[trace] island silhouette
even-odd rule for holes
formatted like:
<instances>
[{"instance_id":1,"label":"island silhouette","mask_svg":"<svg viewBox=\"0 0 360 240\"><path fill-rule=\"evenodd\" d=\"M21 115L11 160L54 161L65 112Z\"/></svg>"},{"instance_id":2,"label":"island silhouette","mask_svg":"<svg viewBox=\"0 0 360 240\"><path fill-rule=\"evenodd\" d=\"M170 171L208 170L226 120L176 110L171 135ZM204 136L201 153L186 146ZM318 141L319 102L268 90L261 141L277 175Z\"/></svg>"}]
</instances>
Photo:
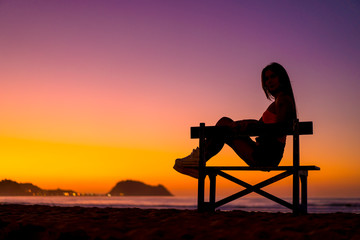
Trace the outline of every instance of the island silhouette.
<instances>
[{"instance_id":1,"label":"island silhouette","mask_svg":"<svg viewBox=\"0 0 360 240\"><path fill-rule=\"evenodd\" d=\"M52 190L46 190L42 189L39 187L30 183L18 183L14 181L6 179L5 179L0 182L0 196L76 196L80 195L76 192L72 190L64 190L60 189Z\"/></svg>"},{"instance_id":2,"label":"island silhouette","mask_svg":"<svg viewBox=\"0 0 360 240\"><path fill-rule=\"evenodd\" d=\"M129 180L124 180L126 181L121 181L116 184L108 194L112 196L172 196L172 195L164 186L160 184L157 186L151 186L143 183L139 181Z\"/></svg>"},{"instance_id":3,"label":"island silhouette","mask_svg":"<svg viewBox=\"0 0 360 240\"><path fill-rule=\"evenodd\" d=\"M148 185L142 182L133 180L127 180L118 182L108 193L104 194L85 194L79 193L73 190L64 190L59 188L54 190L46 190L39 187L30 183L19 183L15 181L7 179L3 179L5 180L0 181L0 196L86 196L90 195L109 196L174 196L162 185L154 186Z\"/></svg>"}]
</instances>

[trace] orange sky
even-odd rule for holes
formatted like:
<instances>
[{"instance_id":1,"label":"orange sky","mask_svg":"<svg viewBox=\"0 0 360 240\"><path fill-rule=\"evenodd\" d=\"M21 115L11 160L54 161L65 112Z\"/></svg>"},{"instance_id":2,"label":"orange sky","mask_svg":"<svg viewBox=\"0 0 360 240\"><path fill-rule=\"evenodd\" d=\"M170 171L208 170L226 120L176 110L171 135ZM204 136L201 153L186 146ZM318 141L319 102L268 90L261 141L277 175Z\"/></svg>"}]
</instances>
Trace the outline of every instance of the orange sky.
<instances>
[{"instance_id":1,"label":"orange sky","mask_svg":"<svg viewBox=\"0 0 360 240\"><path fill-rule=\"evenodd\" d=\"M270 102L266 99L260 85L260 73L263 67L273 61L279 62L287 69L293 84L300 120L314 122L314 135L301 138L301 160L303 164L313 164L321 167L321 171L309 173L309 195L313 197L360 197L360 141L357 135L360 131L360 112L358 107L360 86L358 66L360 59L360 6L356 1L316 3L309 1L299 3L279 2L261 5L252 2L216 1L197 2L189 1L174 2L162 1L106 2L91 0L86 3L75 1L63 1L59 3L45 1L0 1L0 110L0 157L2 164L0 176L20 182L31 182L44 189L68 188L81 192L107 193L119 180L129 179L140 180L152 185L163 184L175 195L195 195L197 182L172 170L175 159L189 154L198 142L190 139L190 127L202 122L212 125L222 116L238 119L259 117ZM244 164L228 147L208 164ZM273 192L289 195L289 181L270 187ZM243 174L252 182L261 181L265 175ZM282 165L289 163L291 150L288 146ZM221 182L223 192L230 191L233 185Z\"/></svg>"}]
</instances>

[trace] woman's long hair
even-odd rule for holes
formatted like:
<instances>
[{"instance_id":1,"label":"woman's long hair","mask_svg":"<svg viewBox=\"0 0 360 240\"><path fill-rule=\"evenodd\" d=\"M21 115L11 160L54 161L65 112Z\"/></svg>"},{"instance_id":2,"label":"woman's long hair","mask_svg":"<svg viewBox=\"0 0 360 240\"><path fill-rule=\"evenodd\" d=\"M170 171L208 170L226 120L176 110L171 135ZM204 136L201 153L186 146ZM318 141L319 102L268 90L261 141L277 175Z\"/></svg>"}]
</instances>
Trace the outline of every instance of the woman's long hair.
<instances>
[{"instance_id":1,"label":"woman's long hair","mask_svg":"<svg viewBox=\"0 0 360 240\"><path fill-rule=\"evenodd\" d=\"M294 118L296 118L297 117L295 100L291 84L290 79L287 72L283 66L278 63L274 62L265 67L262 71L261 75L262 87L264 91L267 98L269 99L273 99L274 97L267 88L265 84L265 72L269 70L276 74L279 78L279 80L281 91L288 95L293 99L294 107Z\"/></svg>"}]
</instances>

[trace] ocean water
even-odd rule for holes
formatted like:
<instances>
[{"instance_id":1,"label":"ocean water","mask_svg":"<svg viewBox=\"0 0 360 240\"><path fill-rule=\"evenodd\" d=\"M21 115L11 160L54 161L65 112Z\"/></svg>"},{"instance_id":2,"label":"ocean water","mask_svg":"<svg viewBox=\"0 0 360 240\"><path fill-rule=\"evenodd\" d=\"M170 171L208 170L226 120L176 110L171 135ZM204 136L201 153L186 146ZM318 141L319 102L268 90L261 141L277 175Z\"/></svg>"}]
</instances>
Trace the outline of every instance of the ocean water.
<instances>
[{"instance_id":1,"label":"ocean water","mask_svg":"<svg viewBox=\"0 0 360 240\"><path fill-rule=\"evenodd\" d=\"M78 206L83 207L95 207L104 208L108 207L115 208L137 208L174 209L196 209L197 201L196 197L116 197L94 196L85 196L67 197L63 196L45 197L36 196L26 197L9 197L0 197L0 204L12 204L35 205L61 206L66 207ZM331 213L340 212L360 214L360 198L310 198L308 201L308 213ZM251 211L270 212L291 212L291 210L264 198L255 198L249 197L236 200L221 207L219 209L224 211L237 210ZM290 199L286 199L285 200L290 201Z\"/></svg>"}]
</instances>

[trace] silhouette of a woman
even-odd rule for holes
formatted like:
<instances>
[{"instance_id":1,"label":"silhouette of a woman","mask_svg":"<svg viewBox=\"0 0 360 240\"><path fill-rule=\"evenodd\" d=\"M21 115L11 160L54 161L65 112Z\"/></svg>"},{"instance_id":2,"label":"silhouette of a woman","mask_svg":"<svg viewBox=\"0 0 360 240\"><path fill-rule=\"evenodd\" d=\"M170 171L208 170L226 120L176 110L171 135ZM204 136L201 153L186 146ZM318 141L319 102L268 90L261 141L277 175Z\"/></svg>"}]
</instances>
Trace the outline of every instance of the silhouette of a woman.
<instances>
[{"instance_id":1,"label":"silhouette of a woman","mask_svg":"<svg viewBox=\"0 0 360 240\"><path fill-rule=\"evenodd\" d=\"M284 67L277 63L271 63L262 70L261 77L262 87L267 98L273 101L263 114L260 120L246 120L234 121L227 117L221 118L215 125L228 127L237 131L245 131L250 128L258 126L262 124L287 124L296 118L296 108L293 91L291 85L289 77ZM286 140L286 136L282 136L278 134L270 136L258 136L254 142L249 136L234 137L218 136L206 139L205 144L205 159L208 160L221 151L225 143L231 147L239 157L245 161L249 166L277 166L282 159ZM189 156L181 159L176 159L174 169L179 172L198 179L198 170L195 168L188 168L185 166L193 165L197 166L199 162L199 148L195 148Z\"/></svg>"}]
</instances>

